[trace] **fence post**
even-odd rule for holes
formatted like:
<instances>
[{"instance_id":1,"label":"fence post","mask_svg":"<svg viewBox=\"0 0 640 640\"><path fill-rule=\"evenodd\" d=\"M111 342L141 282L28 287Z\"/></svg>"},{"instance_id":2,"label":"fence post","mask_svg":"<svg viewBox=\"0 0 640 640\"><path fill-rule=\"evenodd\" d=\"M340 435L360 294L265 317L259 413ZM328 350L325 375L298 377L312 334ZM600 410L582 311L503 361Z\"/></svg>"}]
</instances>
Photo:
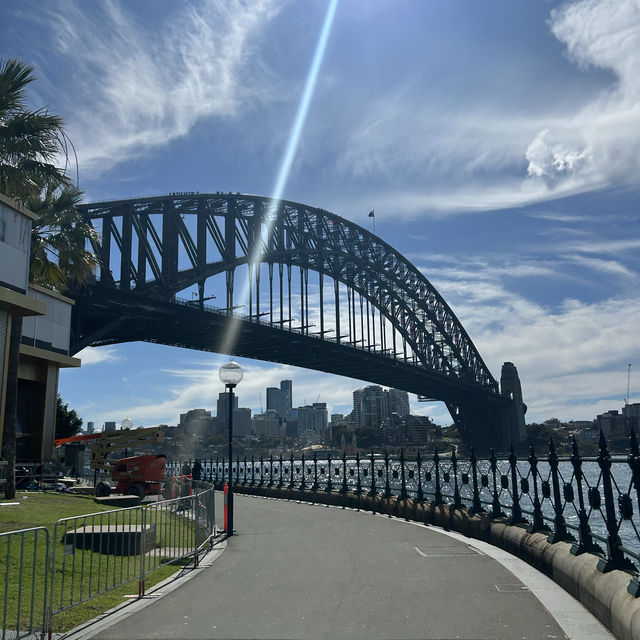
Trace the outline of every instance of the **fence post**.
<instances>
[{"instance_id":1,"label":"fence post","mask_svg":"<svg viewBox=\"0 0 640 640\"><path fill-rule=\"evenodd\" d=\"M454 481L454 498L453 509L461 509L462 505L461 496L459 491L457 469L457 458L455 446L452 446L451 461L453 471Z\"/></svg>"},{"instance_id":2,"label":"fence post","mask_svg":"<svg viewBox=\"0 0 640 640\"><path fill-rule=\"evenodd\" d=\"M343 466L343 473L342 486L340 492L342 495L346 494L348 489L347 485L346 464L346 452L347 451L343 450L342 462Z\"/></svg>"},{"instance_id":3,"label":"fence post","mask_svg":"<svg viewBox=\"0 0 640 640\"><path fill-rule=\"evenodd\" d=\"M519 491L520 491L517 480L517 458L512 444L510 450L509 461L511 474L512 494L512 514L508 521L508 525L516 525L520 523L526 523L522 515L519 496Z\"/></svg>"},{"instance_id":4,"label":"fence post","mask_svg":"<svg viewBox=\"0 0 640 640\"><path fill-rule=\"evenodd\" d=\"M492 507L491 518L497 518L504 517L505 515L501 508L501 506L497 489L497 458L493 447L491 447L489 461L492 474L493 484Z\"/></svg>"},{"instance_id":5,"label":"fence post","mask_svg":"<svg viewBox=\"0 0 640 640\"><path fill-rule=\"evenodd\" d=\"M384 497L387 498L391 497L391 491L389 479L389 464L390 460L389 457L388 450L385 450L385 482Z\"/></svg>"},{"instance_id":6,"label":"fence post","mask_svg":"<svg viewBox=\"0 0 640 640\"><path fill-rule=\"evenodd\" d=\"M563 513L562 498L560 493L559 476L559 462L552 437L549 440L549 462L552 479L554 505L554 531L548 537L548 541L551 543L562 541L574 540L573 536L568 533Z\"/></svg>"},{"instance_id":7,"label":"fence post","mask_svg":"<svg viewBox=\"0 0 640 640\"><path fill-rule=\"evenodd\" d=\"M314 474L314 481L312 486L312 490L317 493L318 488L317 467L317 454L315 450L313 454Z\"/></svg>"},{"instance_id":8,"label":"fence post","mask_svg":"<svg viewBox=\"0 0 640 640\"><path fill-rule=\"evenodd\" d=\"M371 496L375 496L377 492L376 490L375 471L375 458L372 450L370 455L371 473L371 480L369 494Z\"/></svg>"},{"instance_id":9,"label":"fence post","mask_svg":"<svg viewBox=\"0 0 640 640\"><path fill-rule=\"evenodd\" d=\"M277 486L278 488L282 488L283 484L283 458L282 454L280 454L279 459L279 481Z\"/></svg>"},{"instance_id":10,"label":"fence post","mask_svg":"<svg viewBox=\"0 0 640 640\"><path fill-rule=\"evenodd\" d=\"M576 439L572 435L572 452L571 461L574 471L577 486L579 503L578 517L579 521L579 541L571 546L571 554L575 555L579 555L585 552L597 553L603 553L602 549L594 543L591 532L585 507L583 485L582 460L580 456Z\"/></svg>"},{"instance_id":11,"label":"fence post","mask_svg":"<svg viewBox=\"0 0 640 640\"><path fill-rule=\"evenodd\" d=\"M48 602L45 603L45 607L47 619L47 634L48 640L52 640L53 614L54 583L55 571L55 552L58 524L54 525L54 532L51 545L48 550L47 557L47 564L50 575L48 578L49 587Z\"/></svg>"},{"instance_id":12,"label":"fence post","mask_svg":"<svg viewBox=\"0 0 640 640\"><path fill-rule=\"evenodd\" d=\"M640 453L635 433L631 427L629 440L630 444L630 452L628 458L628 463L632 472L632 478L636 491L636 495L638 503L638 508L640 508ZM640 597L640 576L635 575L631 580L628 586L627 591L635 597Z\"/></svg>"},{"instance_id":13,"label":"fence post","mask_svg":"<svg viewBox=\"0 0 640 640\"><path fill-rule=\"evenodd\" d=\"M294 485L294 459L293 450L290 455L290 472L289 489L292 490Z\"/></svg>"},{"instance_id":14,"label":"fence post","mask_svg":"<svg viewBox=\"0 0 640 640\"><path fill-rule=\"evenodd\" d=\"M360 473L360 458L359 451L356 451L356 470L357 474L356 489L356 493L359 497L360 496L362 492L361 478Z\"/></svg>"},{"instance_id":15,"label":"fence post","mask_svg":"<svg viewBox=\"0 0 640 640\"><path fill-rule=\"evenodd\" d=\"M538 491L538 470L537 466L538 460L535 454L534 446L531 442L529 449L529 456L528 458L534 486L534 498L533 503L534 509L532 522L527 528L527 532L530 533L549 531L549 529L544 523Z\"/></svg>"},{"instance_id":16,"label":"fence post","mask_svg":"<svg viewBox=\"0 0 640 640\"><path fill-rule=\"evenodd\" d=\"M437 448L434 451L434 457L433 455L434 462L435 482L435 486L434 505L439 505L443 504L440 482L439 465L439 456Z\"/></svg>"},{"instance_id":17,"label":"fence post","mask_svg":"<svg viewBox=\"0 0 640 640\"><path fill-rule=\"evenodd\" d=\"M145 547L144 542L145 538L146 518L146 508L142 506L138 507L141 511L141 519L142 523L141 525L140 548L140 564L139 587L138 597L140 598L145 595Z\"/></svg>"},{"instance_id":18,"label":"fence post","mask_svg":"<svg viewBox=\"0 0 640 640\"><path fill-rule=\"evenodd\" d=\"M332 473L331 454L330 449L328 455L327 468L328 480L327 485L325 489L326 492L331 492L333 488L332 483Z\"/></svg>"},{"instance_id":19,"label":"fence post","mask_svg":"<svg viewBox=\"0 0 640 640\"><path fill-rule=\"evenodd\" d=\"M268 485L269 487L273 487L273 455L271 452L269 460L269 481Z\"/></svg>"},{"instance_id":20,"label":"fence post","mask_svg":"<svg viewBox=\"0 0 640 640\"><path fill-rule=\"evenodd\" d=\"M418 476L417 502L422 503L424 499L424 494L422 485L422 481L421 472L422 462L420 452L418 449L416 461Z\"/></svg>"},{"instance_id":21,"label":"fence post","mask_svg":"<svg viewBox=\"0 0 640 640\"><path fill-rule=\"evenodd\" d=\"M607 549L606 558L600 558L596 568L603 573L616 569L625 570L634 570L634 566L624 555L622 544L619 534L619 527L617 523L611 476L611 460L604 434L600 431L598 463L601 470L606 513L605 520L608 533L607 538Z\"/></svg>"},{"instance_id":22,"label":"fence post","mask_svg":"<svg viewBox=\"0 0 640 640\"><path fill-rule=\"evenodd\" d=\"M199 546L198 542L199 518L199 506L198 489L196 486L196 490L192 497L193 506L194 522L194 568L198 568L199 564Z\"/></svg>"},{"instance_id":23,"label":"fence post","mask_svg":"<svg viewBox=\"0 0 640 640\"><path fill-rule=\"evenodd\" d=\"M258 485L259 487L263 486L264 482L264 459L262 454L260 457L260 477Z\"/></svg>"},{"instance_id":24,"label":"fence post","mask_svg":"<svg viewBox=\"0 0 640 640\"><path fill-rule=\"evenodd\" d=\"M400 457L401 473L401 486L400 497L399 495L400 500L406 501L408 496L406 485L405 468L405 464L404 451L401 447Z\"/></svg>"},{"instance_id":25,"label":"fence post","mask_svg":"<svg viewBox=\"0 0 640 640\"><path fill-rule=\"evenodd\" d=\"M473 495L471 508L469 511L470 515L483 512L482 503L481 503L478 485L477 468L477 458L473 447L471 447L470 455L470 459L472 474Z\"/></svg>"},{"instance_id":26,"label":"fence post","mask_svg":"<svg viewBox=\"0 0 640 640\"><path fill-rule=\"evenodd\" d=\"M305 471L306 473L305 462L305 457L304 453L302 453L301 462L302 480L299 488L303 491L307 490L306 489L306 478Z\"/></svg>"}]
</instances>

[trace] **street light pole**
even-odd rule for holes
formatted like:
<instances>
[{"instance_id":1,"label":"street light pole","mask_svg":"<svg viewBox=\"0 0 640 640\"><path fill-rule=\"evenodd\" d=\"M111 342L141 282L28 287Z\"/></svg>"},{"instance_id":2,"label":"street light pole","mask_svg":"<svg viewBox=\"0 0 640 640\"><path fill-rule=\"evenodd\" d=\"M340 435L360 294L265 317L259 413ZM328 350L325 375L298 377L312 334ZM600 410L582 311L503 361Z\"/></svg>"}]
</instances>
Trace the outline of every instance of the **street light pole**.
<instances>
[{"instance_id":1,"label":"street light pole","mask_svg":"<svg viewBox=\"0 0 640 640\"><path fill-rule=\"evenodd\" d=\"M229 395L228 430L228 450L229 470L228 493L227 497L228 513L227 537L232 536L234 531L234 503L232 470L233 458L232 446L233 436L233 401L235 384L226 383L226 388Z\"/></svg>"},{"instance_id":2,"label":"street light pole","mask_svg":"<svg viewBox=\"0 0 640 640\"><path fill-rule=\"evenodd\" d=\"M229 404L228 417L228 456L229 472L227 502L227 537L232 536L234 531L233 522L234 518L233 485L233 473L232 469L233 459L232 443L233 439L233 411L234 389L243 377L243 369L236 363L232 361L220 366L219 373L220 380L224 383L228 393Z\"/></svg>"}]
</instances>

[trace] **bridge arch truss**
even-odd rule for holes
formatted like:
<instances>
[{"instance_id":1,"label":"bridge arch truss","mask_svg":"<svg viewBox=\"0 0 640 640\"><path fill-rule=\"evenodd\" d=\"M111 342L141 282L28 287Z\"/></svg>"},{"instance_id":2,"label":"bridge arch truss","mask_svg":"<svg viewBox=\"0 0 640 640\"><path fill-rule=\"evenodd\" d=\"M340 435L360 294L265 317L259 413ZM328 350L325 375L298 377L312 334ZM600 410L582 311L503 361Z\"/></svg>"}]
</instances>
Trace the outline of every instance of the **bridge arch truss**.
<instances>
[{"instance_id":1,"label":"bridge arch truss","mask_svg":"<svg viewBox=\"0 0 640 640\"><path fill-rule=\"evenodd\" d=\"M187 193L81 205L84 216L97 229L100 240L93 246L101 261L100 271L90 292L79 292L74 338L77 350L84 346L143 339L240 355L232 341L201 342L132 334L126 323L127 314L92 316L88 308L98 299L127 300L126 305L176 304L189 292L192 299L182 300L182 313L196 312L223 315L228 323L252 325L254 335L291 337L312 349L319 341L340 360L362 360L364 373L379 368L405 381L400 388L445 402L463 432L479 426L470 420L472 410L483 422L502 422L506 398L458 318L428 279L394 248L362 227L326 210L288 201L275 202L267 197L227 193L203 194ZM286 353L284 348L267 349L255 357L326 370L326 362L315 366ZM334 372L373 381L388 379L383 375L358 375L338 363ZM216 307L208 305L207 289L215 291ZM492 432L504 434L505 425L493 425Z\"/></svg>"}]
</instances>

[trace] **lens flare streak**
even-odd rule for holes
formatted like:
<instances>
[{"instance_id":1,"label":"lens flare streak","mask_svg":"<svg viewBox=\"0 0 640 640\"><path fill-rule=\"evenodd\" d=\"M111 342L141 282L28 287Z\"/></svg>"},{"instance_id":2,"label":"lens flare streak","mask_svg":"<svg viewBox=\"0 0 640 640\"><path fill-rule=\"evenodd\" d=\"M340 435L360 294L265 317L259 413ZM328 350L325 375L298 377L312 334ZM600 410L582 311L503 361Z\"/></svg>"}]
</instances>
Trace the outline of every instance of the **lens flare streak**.
<instances>
[{"instance_id":1,"label":"lens flare streak","mask_svg":"<svg viewBox=\"0 0 640 640\"><path fill-rule=\"evenodd\" d=\"M238 297L241 302L248 300L249 290L249 283L255 270L258 266L262 244L267 242L272 230L280 201L288 180L315 89L319 73L325 53L337 7L339 0L331 0L324 21L321 33L318 40L312 62L290 134L286 148L272 193L272 203L265 219L267 223L262 227L261 234L262 242L257 244L249 258L249 279ZM239 327L239 321L230 321L220 350L224 353L231 353Z\"/></svg>"}]
</instances>

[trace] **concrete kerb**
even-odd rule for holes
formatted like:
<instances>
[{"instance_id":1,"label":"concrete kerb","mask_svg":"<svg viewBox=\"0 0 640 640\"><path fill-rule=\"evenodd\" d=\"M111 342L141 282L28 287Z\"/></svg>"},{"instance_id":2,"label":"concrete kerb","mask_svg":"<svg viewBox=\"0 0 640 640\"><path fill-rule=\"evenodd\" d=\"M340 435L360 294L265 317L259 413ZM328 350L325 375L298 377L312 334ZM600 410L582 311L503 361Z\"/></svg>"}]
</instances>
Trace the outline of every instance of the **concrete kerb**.
<instances>
[{"instance_id":1,"label":"concrete kerb","mask_svg":"<svg viewBox=\"0 0 640 640\"><path fill-rule=\"evenodd\" d=\"M586 607L620 640L640 640L640 598L635 598L627 592L630 576L624 572L615 570L604 574L597 570L598 557L588 553L575 556L570 553L571 545L565 542L549 543L545 533L528 533L523 527L508 525L502 520L491 520L487 514L470 515L466 509L451 509L450 505L425 502L421 503L410 499L401 501L395 497L387 498L362 494L314 491L238 485L233 491L240 493L353 508L385 514L434 525L485 541L515 555L551 578Z\"/></svg>"}]
</instances>

